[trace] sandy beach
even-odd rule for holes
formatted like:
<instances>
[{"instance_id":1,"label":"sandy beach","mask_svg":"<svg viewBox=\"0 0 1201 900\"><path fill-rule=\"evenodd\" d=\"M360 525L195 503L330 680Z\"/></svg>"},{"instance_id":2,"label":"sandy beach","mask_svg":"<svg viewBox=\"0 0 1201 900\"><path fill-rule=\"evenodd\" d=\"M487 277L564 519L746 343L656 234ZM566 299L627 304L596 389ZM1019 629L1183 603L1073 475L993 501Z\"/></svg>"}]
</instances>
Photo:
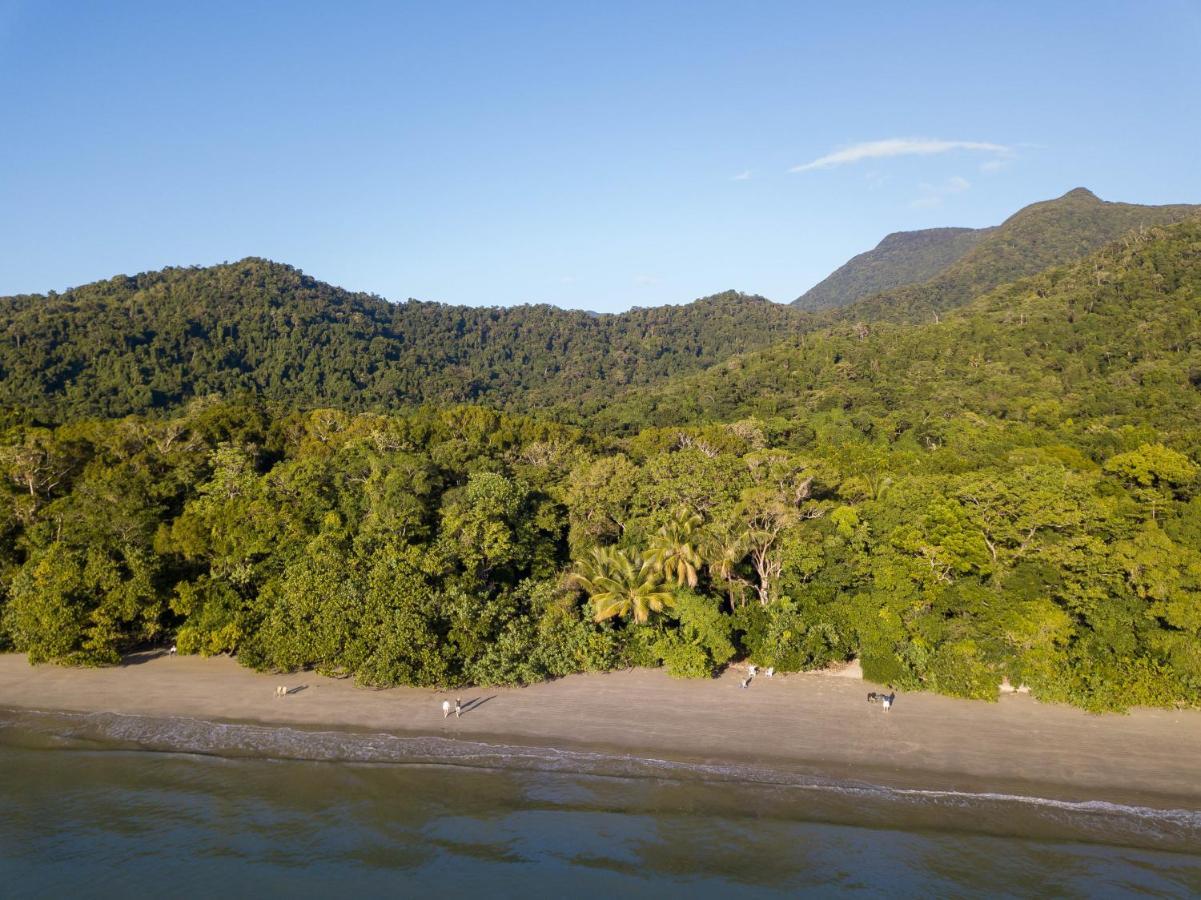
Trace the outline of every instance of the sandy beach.
<instances>
[{"instance_id":1,"label":"sandy beach","mask_svg":"<svg viewBox=\"0 0 1201 900\"><path fill-rule=\"evenodd\" d=\"M524 688L473 689L451 694L416 688L365 690L350 682L309 673L287 676L254 673L228 658L141 656L113 668L79 669L30 665L23 655L0 655L0 707L263 723L335 730L365 730L577 749L695 762L752 764L901 786L1017 793L1201 808L1201 712L1136 709L1128 715L1092 715L1069 707L1040 704L1026 696L1003 696L998 704L961 700L928 694L901 694L890 714L864 700L870 684L859 680L808 674L756 678L749 690L739 690L740 673L732 671L713 681L679 681L656 669L573 676ZM458 697L465 703L463 718L442 718L441 701ZM286 683L294 692L277 699L274 688Z\"/></svg>"}]
</instances>

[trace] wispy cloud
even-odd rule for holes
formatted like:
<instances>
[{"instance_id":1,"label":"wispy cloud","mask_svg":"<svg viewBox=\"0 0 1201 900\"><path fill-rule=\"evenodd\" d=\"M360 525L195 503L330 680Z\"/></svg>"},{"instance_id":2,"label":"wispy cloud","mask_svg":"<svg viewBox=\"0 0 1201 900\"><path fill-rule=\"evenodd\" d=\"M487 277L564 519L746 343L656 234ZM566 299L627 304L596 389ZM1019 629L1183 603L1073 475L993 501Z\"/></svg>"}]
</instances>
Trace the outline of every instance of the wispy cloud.
<instances>
[{"instance_id":1,"label":"wispy cloud","mask_svg":"<svg viewBox=\"0 0 1201 900\"><path fill-rule=\"evenodd\" d=\"M926 156L958 151L970 151L1006 155L1012 151L1007 146L989 142L916 138L893 138L884 140L859 143L837 150L804 164L792 167L789 171L795 173L835 167L867 160L910 155Z\"/></svg>"},{"instance_id":2,"label":"wispy cloud","mask_svg":"<svg viewBox=\"0 0 1201 900\"><path fill-rule=\"evenodd\" d=\"M647 286L659 284L661 280L659 277L647 274L636 274L633 279L635 284L641 286Z\"/></svg>"},{"instance_id":3,"label":"wispy cloud","mask_svg":"<svg viewBox=\"0 0 1201 900\"><path fill-rule=\"evenodd\" d=\"M980 164L979 168L982 173L991 174L999 171L1009 165L1010 160L1005 158L996 158L987 160Z\"/></svg>"},{"instance_id":4,"label":"wispy cloud","mask_svg":"<svg viewBox=\"0 0 1201 900\"><path fill-rule=\"evenodd\" d=\"M971 187L971 183L966 179L960 176L954 176L939 184L923 183L918 186L923 193L910 204L913 208L932 208L940 205L947 196L964 192Z\"/></svg>"},{"instance_id":5,"label":"wispy cloud","mask_svg":"<svg viewBox=\"0 0 1201 900\"><path fill-rule=\"evenodd\" d=\"M741 172L735 175L731 180L738 181L746 181L751 179L752 173L750 169Z\"/></svg>"}]
</instances>

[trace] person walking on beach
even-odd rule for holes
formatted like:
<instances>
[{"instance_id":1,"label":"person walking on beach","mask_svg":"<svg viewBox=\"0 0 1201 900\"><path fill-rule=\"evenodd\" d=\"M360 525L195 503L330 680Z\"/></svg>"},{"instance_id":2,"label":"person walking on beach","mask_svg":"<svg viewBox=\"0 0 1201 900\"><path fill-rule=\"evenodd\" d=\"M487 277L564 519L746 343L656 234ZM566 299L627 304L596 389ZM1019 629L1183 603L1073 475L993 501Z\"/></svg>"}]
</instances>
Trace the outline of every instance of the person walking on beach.
<instances>
[{"instance_id":1,"label":"person walking on beach","mask_svg":"<svg viewBox=\"0 0 1201 900\"><path fill-rule=\"evenodd\" d=\"M456 718L461 718L462 706L461 698L456 698L454 710Z\"/></svg>"},{"instance_id":2,"label":"person walking on beach","mask_svg":"<svg viewBox=\"0 0 1201 900\"><path fill-rule=\"evenodd\" d=\"M448 717L450 713L450 700L443 700L442 707L444 719Z\"/></svg>"}]
</instances>

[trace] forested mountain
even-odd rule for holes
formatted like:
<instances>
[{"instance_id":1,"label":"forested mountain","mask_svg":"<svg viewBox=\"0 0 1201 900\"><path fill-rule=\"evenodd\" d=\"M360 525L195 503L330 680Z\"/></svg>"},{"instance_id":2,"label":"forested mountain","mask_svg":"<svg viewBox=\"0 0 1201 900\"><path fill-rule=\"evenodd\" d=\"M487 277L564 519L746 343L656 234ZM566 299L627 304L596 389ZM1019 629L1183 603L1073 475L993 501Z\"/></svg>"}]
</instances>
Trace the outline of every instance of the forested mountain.
<instances>
[{"instance_id":1,"label":"forested mountain","mask_svg":"<svg viewBox=\"0 0 1201 900\"><path fill-rule=\"evenodd\" d=\"M793 303L799 308L814 311L828 308L837 317L867 321L890 319L901 321L926 318L959 305L992 288L1083 257L1134 229L1177 222L1201 213L1201 205L1149 206L1102 201L1085 188L1076 188L1059 198L1026 206L997 227L978 229L935 229L890 234L873 250L855 257Z\"/></svg>"},{"instance_id":2,"label":"forested mountain","mask_svg":"<svg viewBox=\"0 0 1201 900\"><path fill-rule=\"evenodd\" d=\"M1059 198L1027 206L993 229L987 229L979 241L960 258L927 282L884 292L832 313L836 318L860 321L926 321L991 289L1029 275L1082 258L1132 230L1178 222L1201 214L1201 205L1148 206L1102 201L1085 188L1076 188Z\"/></svg>"},{"instance_id":3,"label":"forested mountain","mask_svg":"<svg viewBox=\"0 0 1201 900\"><path fill-rule=\"evenodd\" d=\"M923 321L1012 279L1080 256L1128 230L1186 216L1198 207L1148 207L1104 202L1078 189L1059 199L1027 207L997 228L974 232L976 244L934 278L818 314L730 291L687 304L600 315L545 306L459 307L415 301L398 304L326 285L288 266L255 258L208 268L177 268L99 282L57 294L0 298L0 406L21 406L45 420L60 421L87 415L112 416L175 409L195 396L251 394L287 409L332 406L348 410L400 410L427 403L477 402L521 412L552 408L573 420L625 389L648 387L838 321ZM897 265L887 277L894 280L914 268ZM911 242L895 235L882 245Z\"/></svg>"},{"instance_id":4,"label":"forested mountain","mask_svg":"<svg viewBox=\"0 0 1201 900\"><path fill-rule=\"evenodd\" d=\"M835 416L869 432L882 428L896 436L911 431L921 444L945 445L962 415L993 422L997 428L1047 428L1085 434L1119 426L1149 428L1184 445L1201 437L1201 224L1197 220L1133 234L1080 262L1004 286L945 316L938 324L843 323L755 353L735 357L705 372L625 396L597 414L596 422L631 429L645 426L734 420L748 416L802 418Z\"/></svg>"},{"instance_id":5,"label":"forested mountain","mask_svg":"<svg viewBox=\"0 0 1201 900\"><path fill-rule=\"evenodd\" d=\"M620 387L642 385L676 374L699 370L735 353L767 345L786 336L805 314L762 298L729 291L685 305L635 309L619 315L600 315L545 306L461 307L414 301L398 304L324 284L291 267L255 258L208 268L177 268L99 282L57 294L0 298L0 405L19 405L53 421L85 415L115 416L175 407L198 395L247 393L291 407L335 406L349 410L406 408L417 404L474 401L526 409L587 399Z\"/></svg>"},{"instance_id":6,"label":"forested mountain","mask_svg":"<svg viewBox=\"0 0 1201 900\"><path fill-rule=\"evenodd\" d=\"M950 228L929 229L888 234L874 249L855 256L793 302L793 306L810 311L847 306L861 299L886 291L927 281L958 260L981 240L992 229Z\"/></svg>"}]
</instances>

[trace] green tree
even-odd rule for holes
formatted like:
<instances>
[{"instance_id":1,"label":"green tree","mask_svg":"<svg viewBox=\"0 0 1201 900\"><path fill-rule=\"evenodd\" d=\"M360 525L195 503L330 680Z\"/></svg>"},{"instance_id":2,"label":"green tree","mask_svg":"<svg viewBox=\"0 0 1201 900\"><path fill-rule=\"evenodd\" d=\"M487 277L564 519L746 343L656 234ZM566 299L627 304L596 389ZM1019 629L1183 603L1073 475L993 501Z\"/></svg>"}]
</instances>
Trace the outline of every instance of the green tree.
<instances>
[{"instance_id":1,"label":"green tree","mask_svg":"<svg viewBox=\"0 0 1201 900\"><path fill-rule=\"evenodd\" d=\"M1121 477L1139 500L1148 506L1152 519L1157 519L1160 509L1183 489L1196 481L1200 469L1187 456L1160 443L1142 445L1132 451L1113 456L1105 462L1105 469Z\"/></svg>"},{"instance_id":2,"label":"green tree","mask_svg":"<svg viewBox=\"0 0 1201 900\"><path fill-rule=\"evenodd\" d=\"M661 612L673 606L675 602L672 592L666 588L651 564L618 548L605 548L597 547L577 563L576 568L571 577L589 596L594 607L596 620L629 616L638 624L646 624L652 612Z\"/></svg>"},{"instance_id":3,"label":"green tree","mask_svg":"<svg viewBox=\"0 0 1201 900\"><path fill-rule=\"evenodd\" d=\"M696 588L698 581L698 571L703 564L701 548L703 517L684 508L678 508L668 522L660 528L652 538L648 552L647 559L654 570L666 580L682 587Z\"/></svg>"}]
</instances>

